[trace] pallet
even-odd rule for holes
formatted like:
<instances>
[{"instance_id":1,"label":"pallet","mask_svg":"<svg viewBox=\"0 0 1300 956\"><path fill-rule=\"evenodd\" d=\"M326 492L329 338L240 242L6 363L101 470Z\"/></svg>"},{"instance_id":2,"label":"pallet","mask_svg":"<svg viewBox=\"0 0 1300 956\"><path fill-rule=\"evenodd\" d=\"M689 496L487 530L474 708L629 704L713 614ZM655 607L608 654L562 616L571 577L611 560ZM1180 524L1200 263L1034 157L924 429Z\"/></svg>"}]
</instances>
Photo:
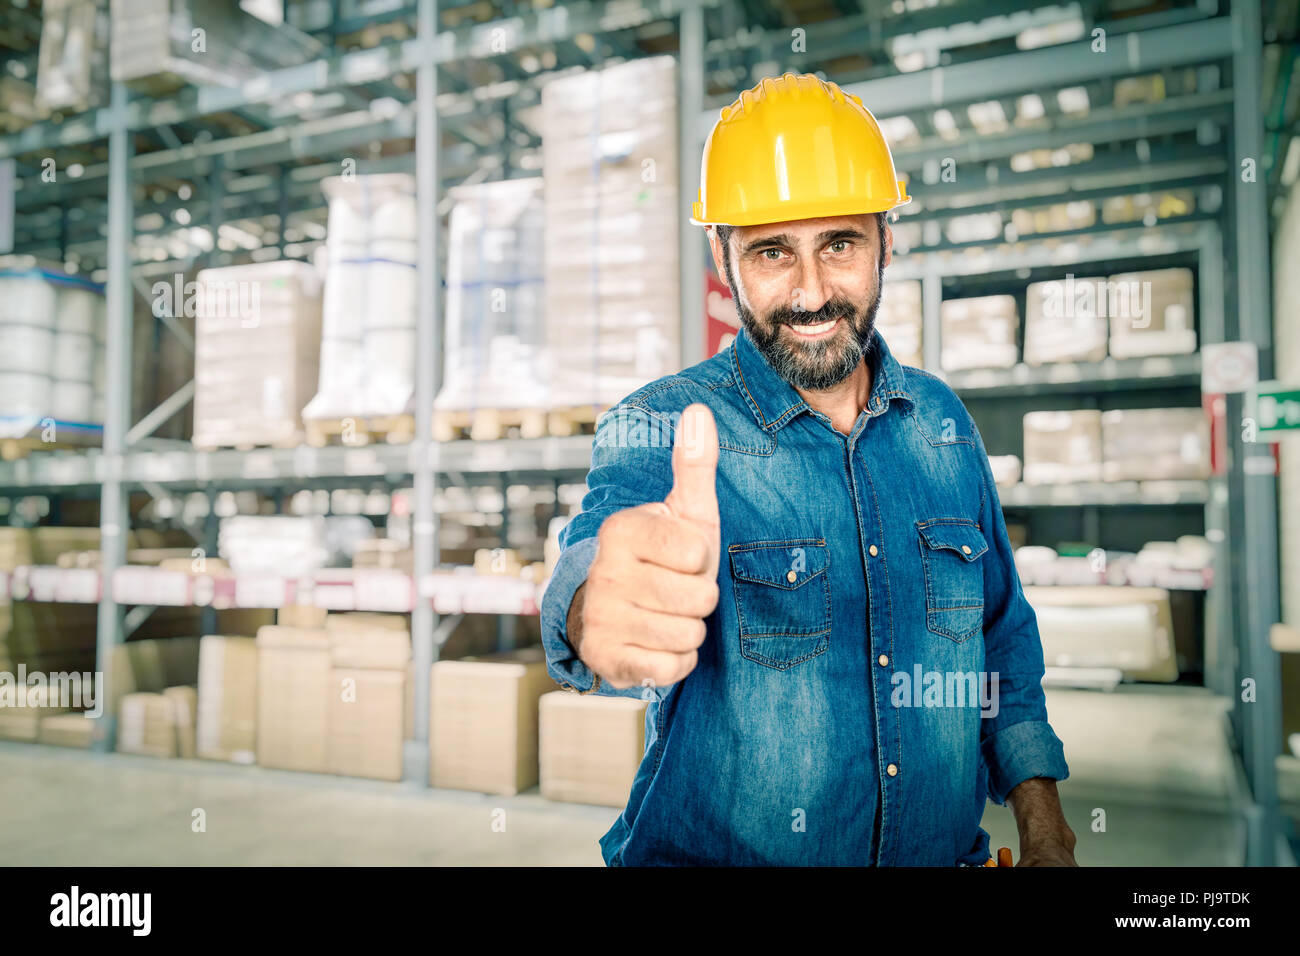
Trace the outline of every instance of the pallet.
<instances>
[{"instance_id":1,"label":"pallet","mask_svg":"<svg viewBox=\"0 0 1300 956\"><path fill-rule=\"evenodd\" d=\"M366 417L362 416L314 420L305 423L307 444L316 447L335 445L360 446L374 443L405 444L413 440L415 432L414 417L409 414Z\"/></svg>"},{"instance_id":2,"label":"pallet","mask_svg":"<svg viewBox=\"0 0 1300 956\"><path fill-rule=\"evenodd\" d=\"M199 451L219 451L223 449L233 449L237 451L251 451L257 449L294 449L303 443L303 432L293 432L274 438L266 438L262 440L248 436L228 437L196 436L189 441Z\"/></svg>"},{"instance_id":3,"label":"pallet","mask_svg":"<svg viewBox=\"0 0 1300 956\"><path fill-rule=\"evenodd\" d=\"M487 441L510 437L526 438L557 437L593 433L596 420L603 409L597 406L586 405L552 409L478 409L471 411L435 411L433 419L433 437L435 441L444 442L463 440Z\"/></svg>"}]
</instances>

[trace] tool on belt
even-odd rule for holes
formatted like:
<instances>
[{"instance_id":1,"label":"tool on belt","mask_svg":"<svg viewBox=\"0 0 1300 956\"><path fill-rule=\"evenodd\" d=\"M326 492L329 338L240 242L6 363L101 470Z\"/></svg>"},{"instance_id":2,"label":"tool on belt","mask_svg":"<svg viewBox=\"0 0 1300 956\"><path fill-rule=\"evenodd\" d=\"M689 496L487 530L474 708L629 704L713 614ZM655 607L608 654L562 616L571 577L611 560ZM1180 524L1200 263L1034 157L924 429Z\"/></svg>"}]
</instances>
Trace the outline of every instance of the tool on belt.
<instances>
[{"instance_id":1,"label":"tool on belt","mask_svg":"<svg viewBox=\"0 0 1300 956\"><path fill-rule=\"evenodd\" d=\"M1014 865L1011 848L1007 847L1001 847L998 852L998 856L996 861L991 856L984 866L987 867L1013 867Z\"/></svg>"}]
</instances>

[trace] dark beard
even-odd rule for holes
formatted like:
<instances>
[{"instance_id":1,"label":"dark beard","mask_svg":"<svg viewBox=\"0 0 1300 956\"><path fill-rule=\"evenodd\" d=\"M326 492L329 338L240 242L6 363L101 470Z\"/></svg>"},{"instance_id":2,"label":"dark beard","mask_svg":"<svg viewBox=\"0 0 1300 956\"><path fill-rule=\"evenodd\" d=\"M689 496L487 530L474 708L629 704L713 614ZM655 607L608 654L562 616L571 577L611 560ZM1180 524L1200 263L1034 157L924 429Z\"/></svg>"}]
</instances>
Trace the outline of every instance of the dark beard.
<instances>
[{"instance_id":1,"label":"dark beard","mask_svg":"<svg viewBox=\"0 0 1300 956\"><path fill-rule=\"evenodd\" d=\"M875 296L864 310L843 297L833 297L815 312L797 311L790 307L775 308L761 323L741 301L734 283L732 292L738 313L759 351L781 378L797 389L819 391L835 387L852 373L869 349L881 295L884 274L881 268ZM845 319L850 331L846 341L839 332L832 341L819 341L790 345L781 339L781 325L815 325L839 317Z\"/></svg>"}]
</instances>

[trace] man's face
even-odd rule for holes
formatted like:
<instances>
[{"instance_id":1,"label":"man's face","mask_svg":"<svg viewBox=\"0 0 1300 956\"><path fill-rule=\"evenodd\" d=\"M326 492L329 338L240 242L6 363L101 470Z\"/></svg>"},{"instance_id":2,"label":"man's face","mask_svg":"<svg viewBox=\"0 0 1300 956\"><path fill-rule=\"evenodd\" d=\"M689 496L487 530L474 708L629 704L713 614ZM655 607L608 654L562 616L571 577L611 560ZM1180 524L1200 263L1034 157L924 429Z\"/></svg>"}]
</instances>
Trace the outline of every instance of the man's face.
<instances>
[{"instance_id":1,"label":"man's face","mask_svg":"<svg viewBox=\"0 0 1300 956\"><path fill-rule=\"evenodd\" d=\"M710 235L715 264L728 281L742 321L770 365L795 388L823 391L843 381L857 366L869 344L880 297L884 268L891 260L892 234L886 225L883 230L876 214L859 214L733 228L727 256L715 230Z\"/></svg>"}]
</instances>

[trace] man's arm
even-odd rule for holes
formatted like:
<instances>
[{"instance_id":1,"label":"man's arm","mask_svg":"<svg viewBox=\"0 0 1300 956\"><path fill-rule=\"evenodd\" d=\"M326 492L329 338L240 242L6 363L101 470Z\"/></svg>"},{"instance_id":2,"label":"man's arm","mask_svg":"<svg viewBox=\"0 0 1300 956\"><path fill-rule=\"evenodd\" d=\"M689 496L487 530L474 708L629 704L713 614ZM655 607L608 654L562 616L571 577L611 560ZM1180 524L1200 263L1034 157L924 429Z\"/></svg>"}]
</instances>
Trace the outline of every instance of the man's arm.
<instances>
[{"instance_id":1,"label":"man's arm","mask_svg":"<svg viewBox=\"0 0 1300 956\"><path fill-rule=\"evenodd\" d=\"M1011 807L1016 820L1020 846L1020 859L1017 866L1078 866L1073 856L1077 838L1064 818L1055 779L1036 777L1024 781L1016 786L1007 797L1006 804Z\"/></svg>"},{"instance_id":2,"label":"man's arm","mask_svg":"<svg viewBox=\"0 0 1300 956\"><path fill-rule=\"evenodd\" d=\"M990 548L982 560L984 572L985 611L984 617L985 665L996 697L997 710L981 719L981 751L988 770L988 795L995 803L1009 805L1016 817L1021 841L1022 865L1047 865L1043 861L1068 859L1071 866L1075 837L1064 820L1055 784L1069 776L1062 745L1048 722L1042 682L1045 664L1035 615L1024 594L1015 565L996 486L979 431L971 421L983 474L983 498L980 523Z\"/></svg>"}]
</instances>

